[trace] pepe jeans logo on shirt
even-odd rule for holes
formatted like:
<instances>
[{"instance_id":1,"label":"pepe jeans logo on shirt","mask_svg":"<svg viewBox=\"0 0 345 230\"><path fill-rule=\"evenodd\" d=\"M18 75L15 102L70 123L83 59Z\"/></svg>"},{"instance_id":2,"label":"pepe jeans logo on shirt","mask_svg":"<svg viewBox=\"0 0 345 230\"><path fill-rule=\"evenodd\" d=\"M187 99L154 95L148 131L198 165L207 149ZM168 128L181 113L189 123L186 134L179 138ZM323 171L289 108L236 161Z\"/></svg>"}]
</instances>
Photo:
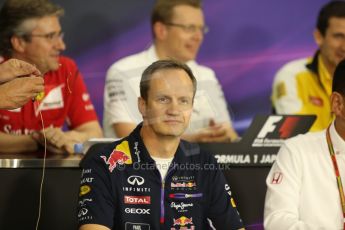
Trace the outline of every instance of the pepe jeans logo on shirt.
<instances>
[{"instance_id":1,"label":"pepe jeans logo on shirt","mask_svg":"<svg viewBox=\"0 0 345 230\"><path fill-rule=\"evenodd\" d=\"M173 202L172 202L170 206L172 208L173 208L179 212L186 212L188 211L187 208L192 207L195 205L192 203L176 202L177 203Z\"/></svg>"}]
</instances>

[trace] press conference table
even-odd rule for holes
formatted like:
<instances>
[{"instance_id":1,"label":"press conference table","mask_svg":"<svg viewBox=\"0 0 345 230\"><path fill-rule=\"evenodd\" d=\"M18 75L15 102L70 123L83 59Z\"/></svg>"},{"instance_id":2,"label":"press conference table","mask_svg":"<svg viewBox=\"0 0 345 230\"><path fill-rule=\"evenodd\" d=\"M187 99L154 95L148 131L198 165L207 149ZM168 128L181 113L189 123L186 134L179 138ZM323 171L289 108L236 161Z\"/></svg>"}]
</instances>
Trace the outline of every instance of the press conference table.
<instances>
[{"instance_id":1,"label":"press conference table","mask_svg":"<svg viewBox=\"0 0 345 230\"><path fill-rule=\"evenodd\" d=\"M0 229L35 229L38 214L39 192L42 174L43 157L43 153L34 153L30 154L0 154L0 179L1 183L0 196ZM76 214L76 209L81 171L79 164L84 155L60 155L48 154L46 161L46 168L42 200L41 220L39 229L60 230L77 229ZM247 229L262 229L262 218L264 198L266 189L265 180L271 166L232 166L230 170L224 171L226 177L235 197L241 215ZM219 151L227 146L222 145Z\"/></svg>"},{"instance_id":2,"label":"press conference table","mask_svg":"<svg viewBox=\"0 0 345 230\"><path fill-rule=\"evenodd\" d=\"M39 200L39 193L42 174L43 157L43 153L33 153L29 154L0 154L0 180L1 184L0 193L0 229L4 230L35 229L38 214ZM45 229L49 230L60 229L76 229L76 208L81 170L78 165L83 155L56 155L47 153L46 166L44 185L43 189L41 219L39 229Z\"/></svg>"}]
</instances>

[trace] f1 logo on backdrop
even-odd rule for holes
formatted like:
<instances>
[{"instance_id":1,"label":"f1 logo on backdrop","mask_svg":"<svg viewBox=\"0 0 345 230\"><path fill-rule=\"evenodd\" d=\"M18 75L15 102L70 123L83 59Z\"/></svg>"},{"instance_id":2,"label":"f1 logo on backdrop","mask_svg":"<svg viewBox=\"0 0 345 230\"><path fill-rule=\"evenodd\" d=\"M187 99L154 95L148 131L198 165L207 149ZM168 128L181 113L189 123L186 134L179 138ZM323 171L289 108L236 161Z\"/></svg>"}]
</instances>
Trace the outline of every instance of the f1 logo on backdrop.
<instances>
[{"instance_id":1,"label":"f1 logo on backdrop","mask_svg":"<svg viewBox=\"0 0 345 230\"><path fill-rule=\"evenodd\" d=\"M258 138L264 138L268 135L266 134L273 132L276 128L276 123L280 121L283 117L281 116L272 116L270 117L269 117L264 125L260 131L257 137Z\"/></svg>"},{"instance_id":2,"label":"f1 logo on backdrop","mask_svg":"<svg viewBox=\"0 0 345 230\"><path fill-rule=\"evenodd\" d=\"M143 185L145 181L143 177L135 175L131 175L133 176L128 177L127 182L132 185L139 185L137 186Z\"/></svg>"},{"instance_id":3,"label":"f1 logo on backdrop","mask_svg":"<svg viewBox=\"0 0 345 230\"><path fill-rule=\"evenodd\" d=\"M259 132L252 145L254 147L278 147L282 145L283 140L287 138L292 137L295 131L298 124L301 120L301 117L295 116L286 116L288 117L280 116L269 116L268 118Z\"/></svg>"}]
</instances>

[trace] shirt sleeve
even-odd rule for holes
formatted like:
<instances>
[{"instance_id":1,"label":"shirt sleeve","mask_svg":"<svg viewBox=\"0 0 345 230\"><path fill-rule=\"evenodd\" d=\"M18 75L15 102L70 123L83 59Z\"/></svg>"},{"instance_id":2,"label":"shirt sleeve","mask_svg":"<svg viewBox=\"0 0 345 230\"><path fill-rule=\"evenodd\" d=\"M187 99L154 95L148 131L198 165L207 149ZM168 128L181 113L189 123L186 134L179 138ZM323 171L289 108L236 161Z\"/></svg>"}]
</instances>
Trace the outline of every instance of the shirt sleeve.
<instances>
[{"instance_id":1,"label":"shirt sleeve","mask_svg":"<svg viewBox=\"0 0 345 230\"><path fill-rule=\"evenodd\" d=\"M97 224L105 226L111 229L113 228L114 223L115 198L116 194L114 194L110 177L109 170L107 170L106 165L103 160L99 156L95 156L83 161L82 166L82 172L78 202L78 214L77 212L78 226L86 224Z\"/></svg>"},{"instance_id":2,"label":"shirt sleeve","mask_svg":"<svg viewBox=\"0 0 345 230\"><path fill-rule=\"evenodd\" d=\"M210 101L211 101L215 111L215 115L213 118L218 122L227 122L231 124L231 117L229 111L229 107L225 97L224 94L223 90L213 70L211 70L210 79L212 81L207 81L198 83L198 91L201 87L205 92L207 92L210 97Z\"/></svg>"},{"instance_id":3,"label":"shirt sleeve","mask_svg":"<svg viewBox=\"0 0 345 230\"><path fill-rule=\"evenodd\" d=\"M219 166L214 157L211 155L211 164L214 165L217 170L212 170L210 174L211 174L210 181L211 195L210 206L208 209L208 217L212 224L215 229L220 230L227 230L231 229L233 230L243 228L243 223L237 210L236 205L230 187L226 181L222 171L220 171Z\"/></svg>"},{"instance_id":4,"label":"shirt sleeve","mask_svg":"<svg viewBox=\"0 0 345 230\"><path fill-rule=\"evenodd\" d=\"M231 111L230 107L229 107L223 92L223 90L221 86L216 77L215 76L216 80L215 85L216 91L214 101L215 101L217 105L216 105L219 110L219 114L217 116L221 115L222 119L222 122L228 122L232 125L230 113L229 111Z\"/></svg>"},{"instance_id":5,"label":"shirt sleeve","mask_svg":"<svg viewBox=\"0 0 345 230\"><path fill-rule=\"evenodd\" d=\"M302 102L301 98L299 98L297 90L296 72L290 71L288 67L284 67L278 71L274 79L271 99L274 107L277 114L297 114L302 108Z\"/></svg>"},{"instance_id":6,"label":"shirt sleeve","mask_svg":"<svg viewBox=\"0 0 345 230\"><path fill-rule=\"evenodd\" d=\"M303 163L300 157L301 152L300 152L290 144L283 144L272 167L266 180L267 190L265 201L264 216L264 225L265 229L270 230L280 229L282 230L287 229L291 230L298 229L317 229L317 226L312 226L299 220L299 212L300 194L299 196L302 179L302 169Z\"/></svg>"},{"instance_id":7,"label":"shirt sleeve","mask_svg":"<svg viewBox=\"0 0 345 230\"><path fill-rule=\"evenodd\" d=\"M70 72L67 81L67 89L70 94L70 101L69 110L67 116L69 126L73 129L85 123L92 121L98 121L96 112L95 111L85 84L82 75L74 64L73 68Z\"/></svg>"},{"instance_id":8,"label":"shirt sleeve","mask_svg":"<svg viewBox=\"0 0 345 230\"><path fill-rule=\"evenodd\" d=\"M139 88L140 76L141 72L140 69L120 70L116 64L110 68L107 73L104 94L104 125L109 126L115 123L124 122L138 124L141 120L141 116L138 109L137 102L139 94Z\"/></svg>"}]
</instances>

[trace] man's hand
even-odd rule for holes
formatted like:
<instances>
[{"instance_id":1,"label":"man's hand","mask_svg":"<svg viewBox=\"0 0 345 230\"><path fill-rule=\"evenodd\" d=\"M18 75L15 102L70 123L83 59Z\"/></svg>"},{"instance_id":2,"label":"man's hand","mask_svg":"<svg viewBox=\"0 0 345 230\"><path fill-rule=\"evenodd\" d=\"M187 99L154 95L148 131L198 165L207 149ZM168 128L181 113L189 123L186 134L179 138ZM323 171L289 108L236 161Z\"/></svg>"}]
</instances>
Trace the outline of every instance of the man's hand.
<instances>
[{"instance_id":1,"label":"man's hand","mask_svg":"<svg viewBox=\"0 0 345 230\"><path fill-rule=\"evenodd\" d=\"M46 144L45 141L43 132L37 132L37 131L33 133L32 132L31 136L38 144L44 147L46 145L48 151L52 153L56 153L61 154L65 152L63 149L60 149L58 148L49 141L47 140Z\"/></svg>"},{"instance_id":2,"label":"man's hand","mask_svg":"<svg viewBox=\"0 0 345 230\"><path fill-rule=\"evenodd\" d=\"M218 123L218 124L212 119L210 119L209 126L200 130L196 133L183 135L183 139L193 142L229 142L233 141L237 138L238 138L237 134L233 129L229 123Z\"/></svg>"},{"instance_id":3,"label":"man's hand","mask_svg":"<svg viewBox=\"0 0 345 230\"><path fill-rule=\"evenodd\" d=\"M56 128L50 127L45 129L44 133L47 140L47 148L50 152L57 153L64 153L66 152L71 154L74 153L74 146L76 143L80 143L84 141L86 139L85 134L77 131L71 130L72 131L63 132L60 128ZM44 140L43 129L41 132L37 132L32 135L34 139L38 142L43 146L44 146Z\"/></svg>"},{"instance_id":4,"label":"man's hand","mask_svg":"<svg viewBox=\"0 0 345 230\"><path fill-rule=\"evenodd\" d=\"M0 85L0 109L13 109L18 108L22 106L27 103L30 99L34 98L40 92L44 91L44 82L43 78L31 75L30 77L24 77L18 78Z\"/></svg>"},{"instance_id":5,"label":"man's hand","mask_svg":"<svg viewBox=\"0 0 345 230\"><path fill-rule=\"evenodd\" d=\"M26 76L30 75L41 76L41 74L39 70L34 66L26 62L16 59L10 59L0 64L0 83L3 83L14 79L18 77Z\"/></svg>"}]
</instances>

